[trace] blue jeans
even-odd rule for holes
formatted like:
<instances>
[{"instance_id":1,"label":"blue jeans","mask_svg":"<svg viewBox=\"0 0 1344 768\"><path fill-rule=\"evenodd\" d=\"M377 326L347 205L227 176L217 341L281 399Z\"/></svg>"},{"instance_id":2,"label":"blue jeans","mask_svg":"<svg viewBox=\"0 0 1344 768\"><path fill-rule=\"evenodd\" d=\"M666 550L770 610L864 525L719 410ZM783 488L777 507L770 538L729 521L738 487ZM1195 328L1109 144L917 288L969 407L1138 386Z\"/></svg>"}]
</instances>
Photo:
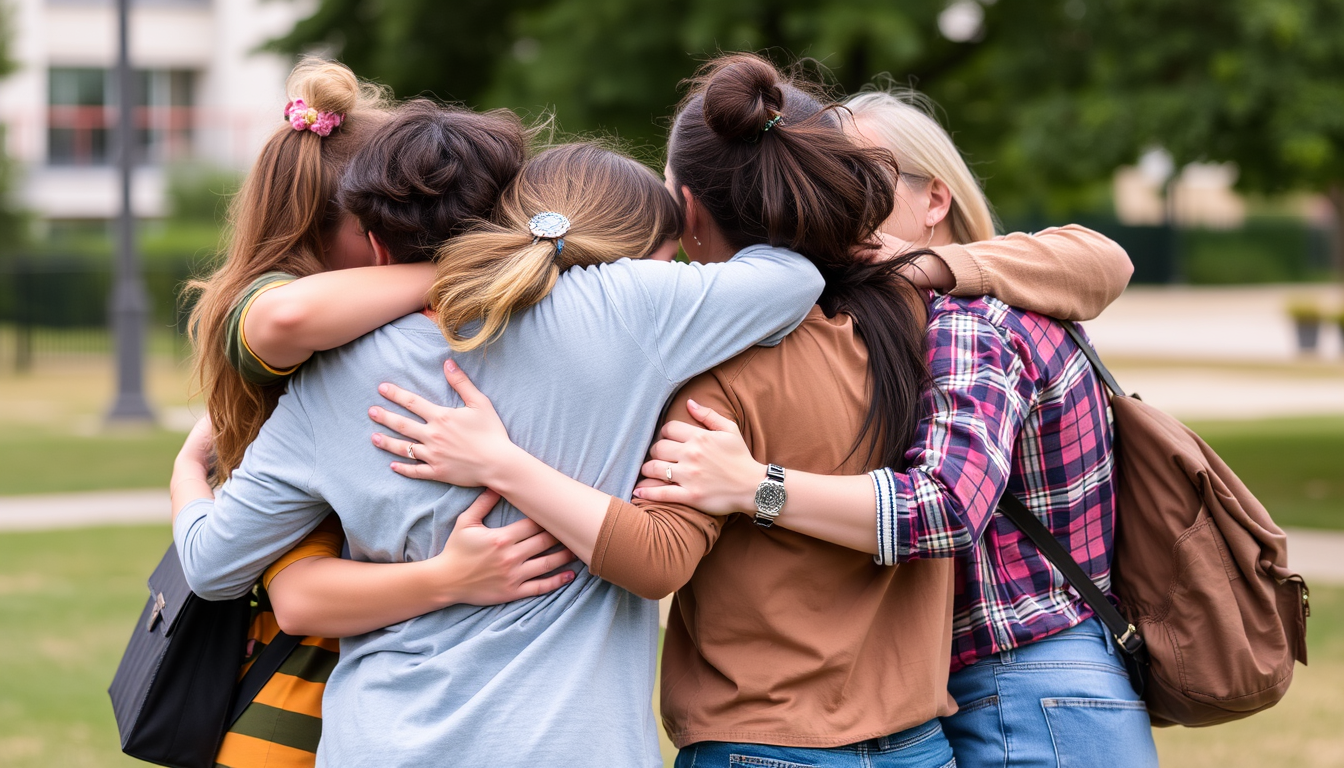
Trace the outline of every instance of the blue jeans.
<instances>
[{"instance_id":1,"label":"blue jeans","mask_svg":"<svg viewBox=\"0 0 1344 768\"><path fill-rule=\"evenodd\" d=\"M1110 766L1129 768L1157 767L1158 761L1146 707L1134 692L1114 641L1095 617L1071 629L980 661L951 675L948 689L959 704L959 712L943 719L943 726L961 768L1102 768Z\"/></svg>"},{"instance_id":2,"label":"blue jeans","mask_svg":"<svg viewBox=\"0 0 1344 768\"><path fill-rule=\"evenodd\" d=\"M957 762L937 719L892 735L832 748L799 748L740 743L700 742L688 746L679 752L675 762L675 768L955 768Z\"/></svg>"}]
</instances>

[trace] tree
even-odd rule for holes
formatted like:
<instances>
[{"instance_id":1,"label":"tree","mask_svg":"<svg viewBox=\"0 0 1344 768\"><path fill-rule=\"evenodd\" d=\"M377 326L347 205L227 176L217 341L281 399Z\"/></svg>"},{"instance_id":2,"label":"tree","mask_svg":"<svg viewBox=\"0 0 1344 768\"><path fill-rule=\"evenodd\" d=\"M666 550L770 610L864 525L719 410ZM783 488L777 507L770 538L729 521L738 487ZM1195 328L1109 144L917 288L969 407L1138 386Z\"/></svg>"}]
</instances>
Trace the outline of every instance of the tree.
<instances>
[{"instance_id":1,"label":"tree","mask_svg":"<svg viewBox=\"0 0 1344 768\"><path fill-rule=\"evenodd\" d=\"M470 0L446 5L430 0L321 0L314 14L276 44L287 51L327 45L358 72L390 83L401 96L427 91L475 106L510 106L535 114L551 105L567 131L610 131L636 144L661 144L681 79L693 72L698 60L719 50L764 50L783 63L794 55L814 57L827 67L839 90L855 91L881 72L921 88L942 105L945 123L985 181L1000 210L1074 210L1116 170L1152 146L1164 146L1177 161L1235 161L1242 189L1271 193L1305 189L1327 192L1335 205L1340 229L1336 254L1344 271L1344 0L936 0L689 0L683 3L651 3L641 0ZM953 7L983 22L953 43L940 33L939 18Z\"/></svg>"},{"instance_id":2,"label":"tree","mask_svg":"<svg viewBox=\"0 0 1344 768\"><path fill-rule=\"evenodd\" d=\"M992 187L1003 199L1031 199L1064 194L1111 175L1117 166L1133 162L1146 147L1163 146L1179 165L1197 161L1233 161L1239 166L1239 188L1266 193L1308 189L1326 193L1334 204L1337 222L1336 265L1344 275L1344 3L1339 0L1077 0L1035 4L1032 14L1008 0L986 7L985 36L954 72L927 85L960 130L958 141L981 157L996 158Z\"/></svg>"}]
</instances>

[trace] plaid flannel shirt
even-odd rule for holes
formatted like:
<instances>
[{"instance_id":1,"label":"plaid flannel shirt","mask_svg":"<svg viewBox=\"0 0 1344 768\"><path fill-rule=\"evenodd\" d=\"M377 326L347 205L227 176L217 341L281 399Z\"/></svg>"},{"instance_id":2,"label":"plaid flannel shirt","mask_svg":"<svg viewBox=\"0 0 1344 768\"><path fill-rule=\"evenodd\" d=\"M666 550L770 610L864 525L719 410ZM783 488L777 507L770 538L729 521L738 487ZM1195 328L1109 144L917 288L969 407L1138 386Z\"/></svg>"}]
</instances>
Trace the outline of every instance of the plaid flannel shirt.
<instances>
[{"instance_id":1,"label":"plaid flannel shirt","mask_svg":"<svg viewBox=\"0 0 1344 768\"><path fill-rule=\"evenodd\" d=\"M906 455L906 471L883 469L872 472L878 503L878 563L890 565L921 558L958 557L951 669L958 670L985 656L1011 649L1077 625L1093 613L1015 525L994 511L1002 492L1014 493L1037 515L1104 592L1109 592L1114 508L1112 435L1108 402L1087 360L1056 322L987 297L973 300L940 297L932 304L928 340L933 383L915 444Z\"/></svg>"}]
</instances>

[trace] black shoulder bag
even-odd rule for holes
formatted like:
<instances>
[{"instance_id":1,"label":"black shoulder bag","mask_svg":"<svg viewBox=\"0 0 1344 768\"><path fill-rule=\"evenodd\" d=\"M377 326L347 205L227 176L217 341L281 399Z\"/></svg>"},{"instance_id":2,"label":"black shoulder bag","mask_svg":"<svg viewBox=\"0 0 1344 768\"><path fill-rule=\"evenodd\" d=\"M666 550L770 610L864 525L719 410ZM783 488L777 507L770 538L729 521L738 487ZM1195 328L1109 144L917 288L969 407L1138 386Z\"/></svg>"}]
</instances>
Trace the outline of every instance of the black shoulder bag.
<instances>
[{"instance_id":1,"label":"black shoulder bag","mask_svg":"<svg viewBox=\"0 0 1344 768\"><path fill-rule=\"evenodd\" d=\"M180 768L212 768L223 735L297 645L299 638L280 633L261 653L240 682L237 675L243 659L251 613L251 595L224 601L206 601L190 591L176 549L172 544L148 581L150 594L109 689L124 753L155 764Z\"/></svg>"}]
</instances>

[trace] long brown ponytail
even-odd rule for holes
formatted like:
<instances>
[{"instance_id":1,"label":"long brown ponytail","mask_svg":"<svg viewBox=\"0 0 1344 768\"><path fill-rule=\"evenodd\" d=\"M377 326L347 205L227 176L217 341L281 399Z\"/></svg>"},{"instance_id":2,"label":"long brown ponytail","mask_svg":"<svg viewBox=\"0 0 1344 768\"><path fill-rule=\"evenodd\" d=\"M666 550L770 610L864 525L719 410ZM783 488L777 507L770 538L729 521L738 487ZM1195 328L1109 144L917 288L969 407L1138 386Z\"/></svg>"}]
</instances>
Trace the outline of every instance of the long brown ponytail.
<instances>
[{"instance_id":1,"label":"long brown ponytail","mask_svg":"<svg viewBox=\"0 0 1344 768\"><path fill-rule=\"evenodd\" d=\"M858 255L895 207L897 164L889 151L858 146L843 132L833 104L824 104L819 86L796 75L785 74L768 61L752 54L729 54L710 61L695 74L674 122L669 143L669 167L675 184L686 186L735 248L764 243L797 251L815 263L827 283L819 304L828 315L849 314L869 349L870 408L854 448L868 442L867 459L876 466L899 466L919 422L918 404L929 380L923 349L924 327L916 293L898 271L911 257L875 264Z\"/></svg>"},{"instance_id":2,"label":"long brown ponytail","mask_svg":"<svg viewBox=\"0 0 1344 768\"><path fill-rule=\"evenodd\" d=\"M217 455L216 473L221 480L231 474L277 402L284 385L259 386L245 381L227 360L223 335L227 319L236 302L251 283L266 272L282 272L301 278L324 270L322 241L339 227L340 210L334 201L341 171L368 134L385 116L385 96L377 87L362 82L344 65L316 58L305 58L294 68L285 85L290 98L302 98L312 109L344 115L343 122L325 137L281 123L268 140L229 208L229 242L224 260L209 278L190 281L188 290L200 293L188 326L196 353L194 374L212 417ZM282 105L276 106L278 123Z\"/></svg>"},{"instance_id":3,"label":"long brown ponytail","mask_svg":"<svg viewBox=\"0 0 1344 768\"><path fill-rule=\"evenodd\" d=\"M633 159L594 144L576 142L546 150L528 162L501 198L493 220L447 242L438 254L438 278L430 294L439 325L454 350L467 351L489 343L503 331L513 314L535 304L548 295L562 272L574 266L586 266L649 255L667 240L681 236L682 212L655 174ZM560 240L536 238L528 229L531 218L543 212L560 213L571 223ZM466 334L463 327L479 321L479 327Z\"/></svg>"}]
</instances>

